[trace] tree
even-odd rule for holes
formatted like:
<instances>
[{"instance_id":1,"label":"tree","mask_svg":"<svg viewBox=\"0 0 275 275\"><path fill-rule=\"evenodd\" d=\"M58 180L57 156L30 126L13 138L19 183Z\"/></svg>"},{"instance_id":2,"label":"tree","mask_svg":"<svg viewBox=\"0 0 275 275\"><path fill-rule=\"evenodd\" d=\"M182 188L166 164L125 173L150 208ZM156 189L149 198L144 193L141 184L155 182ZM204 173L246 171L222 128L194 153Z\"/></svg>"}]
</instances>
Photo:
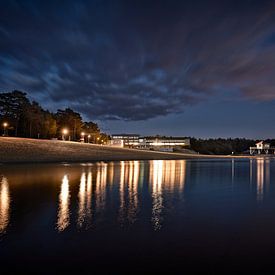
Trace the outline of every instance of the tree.
<instances>
[{"instance_id":1,"label":"tree","mask_svg":"<svg viewBox=\"0 0 275 275\"><path fill-rule=\"evenodd\" d=\"M39 137L44 130L44 111L40 105L37 102L33 101L26 109L24 114L23 115L24 121L21 123L26 124L27 127L24 129L28 129L28 134L25 135L31 138L34 137Z\"/></svg>"},{"instance_id":2,"label":"tree","mask_svg":"<svg viewBox=\"0 0 275 275\"><path fill-rule=\"evenodd\" d=\"M100 135L100 139L99 143L102 144L108 144L106 143L110 140L110 136L104 133L101 133Z\"/></svg>"},{"instance_id":3,"label":"tree","mask_svg":"<svg viewBox=\"0 0 275 275\"><path fill-rule=\"evenodd\" d=\"M45 111L44 114L44 128L43 137L50 138L55 137L57 132L57 124L56 120L53 115L53 114L48 111Z\"/></svg>"},{"instance_id":4,"label":"tree","mask_svg":"<svg viewBox=\"0 0 275 275\"><path fill-rule=\"evenodd\" d=\"M67 128L71 134L72 139L75 140L79 139L80 137L81 132L83 124L82 118L80 114L76 112L69 108L64 109L66 110L61 110L59 109L55 115L55 116L57 123L57 131L59 135L62 135L62 129Z\"/></svg>"},{"instance_id":5,"label":"tree","mask_svg":"<svg viewBox=\"0 0 275 275\"><path fill-rule=\"evenodd\" d=\"M30 102L26 96L26 93L20 91L14 90L16 91L5 93L1 93L0 96L0 113L2 120L8 120L10 125L13 125L15 130L14 131L15 136L18 136L20 130L19 123L20 119L22 119L24 113L29 106L30 108Z\"/></svg>"},{"instance_id":6,"label":"tree","mask_svg":"<svg viewBox=\"0 0 275 275\"><path fill-rule=\"evenodd\" d=\"M90 135L91 137L91 141L94 143L96 143L97 139L100 138L100 130L97 124L93 122L89 121L91 122L84 122L83 126L82 127L83 133L84 131L86 135Z\"/></svg>"},{"instance_id":7,"label":"tree","mask_svg":"<svg viewBox=\"0 0 275 275\"><path fill-rule=\"evenodd\" d=\"M80 137L82 131L83 131L91 135L92 140L97 139L100 135L100 130L97 124L93 122L83 122L80 114L69 108L63 110L59 110L54 114L42 108L39 103L34 101L32 102L27 98L27 94L16 90L11 92L0 93L0 123L7 122L9 126L9 134L22 137L40 138L49 138L56 137L57 133L61 137L63 128L67 128L73 140L78 140Z\"/></svg>"}]
</instances>

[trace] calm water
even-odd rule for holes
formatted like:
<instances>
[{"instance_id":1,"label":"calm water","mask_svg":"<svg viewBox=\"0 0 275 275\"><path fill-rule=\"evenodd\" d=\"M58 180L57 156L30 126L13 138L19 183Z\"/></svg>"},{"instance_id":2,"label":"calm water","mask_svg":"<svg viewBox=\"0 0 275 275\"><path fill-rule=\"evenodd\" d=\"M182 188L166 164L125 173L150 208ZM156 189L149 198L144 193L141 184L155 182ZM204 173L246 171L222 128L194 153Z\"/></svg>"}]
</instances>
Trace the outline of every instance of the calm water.
<instances>
[{"instance_id":1,"label":"calm water","mask_svg":"<svg viewBox=\"0 0 275 275\"><path fill-rule=\"evenodd\" d=\"M33 271L49 273L75 271L86 273L99 273L108 271L112 274L155 271L186 272L206 271L211 273L241 270L246 271L275 271L275 160L259 158L251 160L128 161L79 165L65 165L61 164L39 165L0 166L0 273L4 271Z\"/></svg>"}]
</instances>

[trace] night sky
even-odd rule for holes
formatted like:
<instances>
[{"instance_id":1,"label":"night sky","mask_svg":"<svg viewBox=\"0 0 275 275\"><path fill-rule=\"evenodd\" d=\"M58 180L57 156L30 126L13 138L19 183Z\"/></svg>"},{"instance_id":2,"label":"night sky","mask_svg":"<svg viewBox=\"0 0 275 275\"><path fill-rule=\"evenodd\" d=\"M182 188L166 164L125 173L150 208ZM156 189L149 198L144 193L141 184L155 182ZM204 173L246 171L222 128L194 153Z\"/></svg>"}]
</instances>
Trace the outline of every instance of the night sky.
<instances>
[{"instance_id":1,"label":"night sky","mask_svg":"<svg viewBox=\"0 0 275 275\"><path fill-rule=\"evenodd\" d=\"M0 1L0 91L4 92L16 89L26 91L32 100L37 100L43 107L55 112L57 108L70 107L81 113L84 119L96 121L106 133L120 133L161 134L181 136L275 138L275 1L232 1L182 1L141 1L100 0L88 1Z\"/></svg>"}]
</instances>

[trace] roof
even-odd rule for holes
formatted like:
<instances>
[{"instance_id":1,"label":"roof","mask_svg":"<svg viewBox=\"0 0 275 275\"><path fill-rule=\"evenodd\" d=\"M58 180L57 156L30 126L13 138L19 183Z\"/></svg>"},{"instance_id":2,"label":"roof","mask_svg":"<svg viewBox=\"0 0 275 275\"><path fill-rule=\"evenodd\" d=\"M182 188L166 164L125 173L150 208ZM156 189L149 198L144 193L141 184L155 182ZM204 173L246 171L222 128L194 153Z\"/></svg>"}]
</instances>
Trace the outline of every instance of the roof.
<instances>
[{"instance_id":1,"label":"roof","mask_svg":"<svg viewBox=\"0 0 275 275\"><path fill-rule=\"evenodd\" d=\"M112 134L112 136L118 136L129 137L136 136L134 137L138 137L141 135L135 134Z\"/></svg>"}]
</instances>

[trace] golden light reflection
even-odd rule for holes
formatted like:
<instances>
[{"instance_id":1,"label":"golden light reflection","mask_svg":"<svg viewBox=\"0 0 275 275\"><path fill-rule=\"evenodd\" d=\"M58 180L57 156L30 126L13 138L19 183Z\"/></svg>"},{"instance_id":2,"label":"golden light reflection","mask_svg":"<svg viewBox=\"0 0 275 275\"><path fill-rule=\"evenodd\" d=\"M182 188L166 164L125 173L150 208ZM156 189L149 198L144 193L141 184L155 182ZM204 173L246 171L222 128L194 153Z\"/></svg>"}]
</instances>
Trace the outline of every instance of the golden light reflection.
<instances>
[{"instance_id":1,"label":"golden light reflection","mask_svg":"<svg viewBox=\"0 0 275 275\"><path fill-rule=\"evenodd\" d=\"M120 199L119 216L119 220L121 224L124 220L125 200L124 196L125 197L124 191L125 187L124 185L125 183L125 163L126 162L122 161L120 163L120 182L119 189Z\"/></svg>"},{"instance_id":2,"label":"golden light reflection","mask_svg":"<svg viewBox=\"0 0 275 275\"><path fill-rule=\"evenodd\" d=\"M87 218L90 223L91 221L92 212L91 214L92 195L92 173L89 171L87 178L87 199L86 206Z\"/></svg>"},{"instance_id":3,"label":"golden light reflection","mask_svg":"<svg viewBox=\"0 0 275 275\"><path fill-rule=\"evenodd\" d=\"M57 228L60 232L65 230L68 226L70 222L69 203L70 198L69 187L69 182L67 174L66 176L65 174L62 180L61 189L59 196L59 206L58 215Z\"/></svg>"},{"instance_id":4,"label":"golden light reflection","mask_svg":"<svg viewBox=\"0 0 275 275\"><path fill-rule=\"evenodd\" d=\"M129 164L128 169L129 167L128 187L129 204L128 213L128 219L130 223L134 223L135 222L138 208L138 190L139 170L139 162L137 161L130 161Z\"/></svg>"},{"instance_id":5,"label":"golden light reflection","mask_svg":"<svg viewBox=\"0 0 275 275\"><path fill-rule=\"evenodd\" d=\"M178 166L176 169L177 183L178 181L179 186L179 190L181 193L184 189L186 178L186 160L180 160L177 162Z\"/></svg>"},{"instance_id":6,"label":"golden light reflection","mask_svg":"<svg viewBox=\"0 0 275 275\"><path fill-rule=\"evenodd\" d=\"M4 233L9 223L10 201L9 185L7 179L4 177L3 177L1 182L0 193L0 233Z\"/></svg>"},{"instance_id":7,"label":"golden light reflection","mask_svg":"<svg viewBox=\"0 0 275 275\"><path fill-rule=\"evenodd\" d=\"M157 230L161 228L163 204L163 191L166 190L174 194L178 194L181 196L184 189L186 178L186 160L167 160L169 161L161 160L155 160L150 163L150 170L149 177L150 185L152 185L152 221L154 229Z\"/></svg>"},{"instance_id":8,"label":"golden light reflection","mask_svg":"<svg viewBox=\"0 0 275 275\"><path fill-rule=\"evenodd\" d=\"M98 167L97 165L96 185L95 193L96 195L96 207L97 211L99 211L103 210L105 206L106 192L107 173L107 166L109 166L105 163L101 163Z\"/></svg>"},{"instance_id":9,"label":"golden light reflection","mask_svg":"<svg viewBox=\"0 0 275 275\"><path fill-rule=\"evenodd\" d=\"M185 185L186 175L186 160L171 160L167 161L158 161L153 164L154 162L151 163L150 168L150 182L152 183L156 181L156 180L160 181L165 189L171 191L176 191L176 190L180 192L183 191ZM161 166L159 173L161 173L156 175L153 171L156 167L158 170L158 166Z\"/></svg>"},{"instance_id":10,"label":"golden light reflection","mask_svg":"<svg viewBox=\"0 0 275 275\"><path fill-rule=\"evenodd\" d=\"M77 223L79 227L83 227L84 223L89 226L91 222L92 214L91 207L92 201L92 174L90 170L87 175L83 172L81 176L79 188L78 198L79 202L78 218Z\"/></svg>"},{"instance_id":11,"label":"golden light reflection","mask_svg":"<svg viewBox=\"0 0 275 275\"><path fill-rule=\"evenodd\" d=\"M108 184L110 184L112 186L114 182L114 163L112 162L110 163L109 163L108 167L107 180Z\"/></svg>"},{"instance_id":12,"label":"golden light reflection","mask_svg":"<svg viewBox=\"0 0 275 275\"><path fill-rule=\"evenodd\" d=\"M120 186L119 190L120 194L120 200L119 217L120 223L124 222L126 218L129 223L134 223L136 220L138 209L138 190L140 165L140 161L132 161L126 162L122 161L120 164ZM128 194L128 198L126 197Z\"/></svg>"},{"instance_id":13,"label":"golden light reflection","mask_svg":"<svg viewBox=\"0 0 275 275\"><path fill-rule=\"evenodd\" d=\"M79 227L81 227L83 223L84 219L85 211L85 198L86 180L86 174L84 173L82 173L80 181L79 191L78 195L79 203L78 217L78 221L77 222Z\"/></svg>"}]
</instances>

